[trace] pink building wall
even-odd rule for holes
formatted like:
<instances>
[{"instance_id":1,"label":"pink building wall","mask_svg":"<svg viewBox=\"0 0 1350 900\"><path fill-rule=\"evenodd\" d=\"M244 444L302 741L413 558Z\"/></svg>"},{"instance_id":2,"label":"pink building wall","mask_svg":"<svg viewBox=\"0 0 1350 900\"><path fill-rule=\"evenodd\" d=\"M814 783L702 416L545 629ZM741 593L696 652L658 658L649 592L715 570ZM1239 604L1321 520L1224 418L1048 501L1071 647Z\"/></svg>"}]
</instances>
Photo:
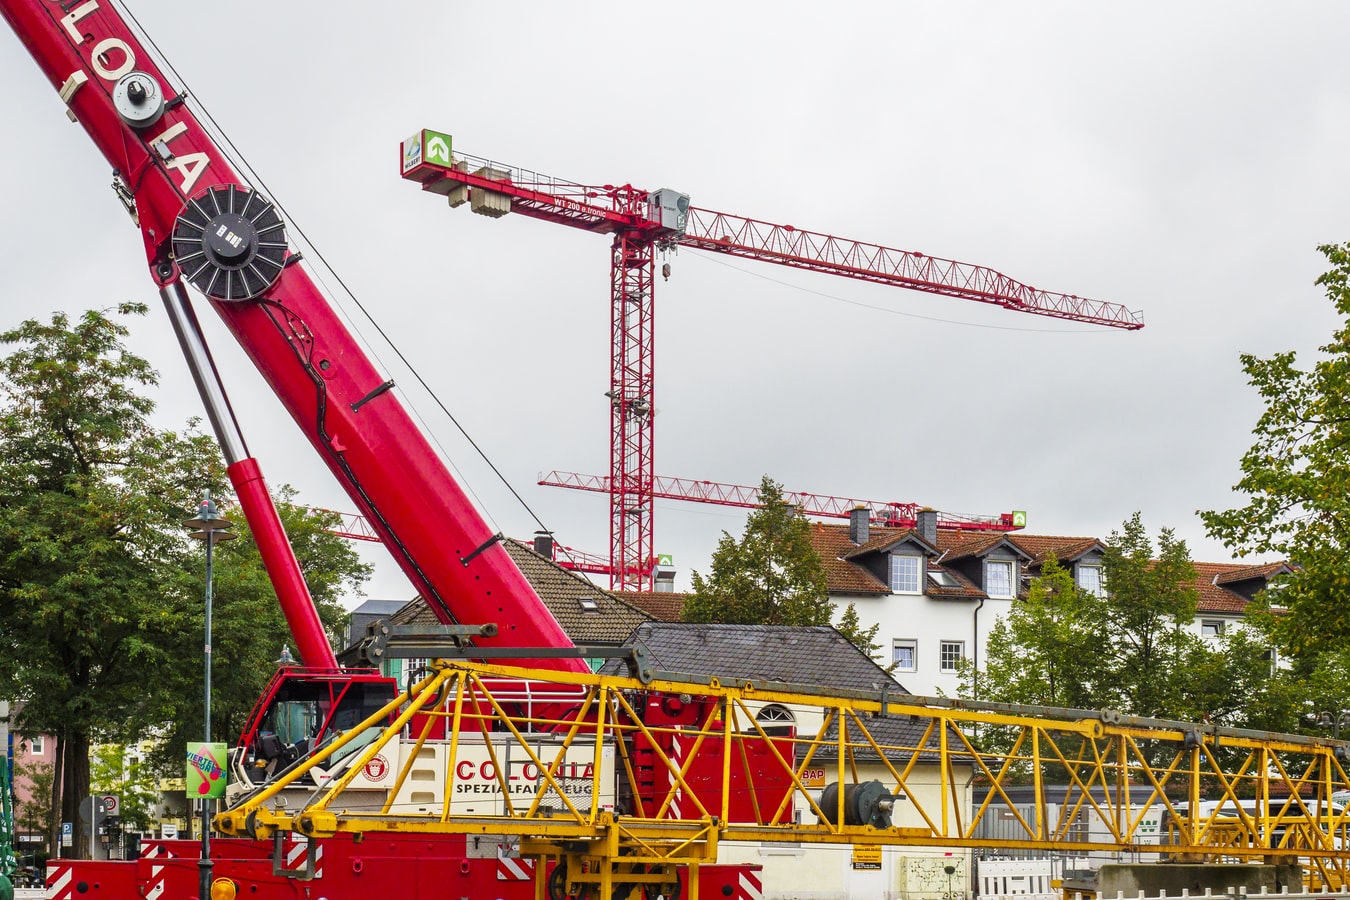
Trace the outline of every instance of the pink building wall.
<instances>
[{"instance_id":1,"label":"pink building wall","mask_svg":"<svg viewBox=\"0 0 1350 900\"><path fill-rule=\"evenodd\" d=\"M21 775L21 767L30 766L35 763L40 763L50 767L54 764L55 740L49 736L30 738L15 734L13 742L14 749L15 791L16 802L20 807L32 799L32 784ZM39 798L39 802L46 803L47 799ZM36 744L39 752L34 752Z\"/></svg>"}]
</instances>

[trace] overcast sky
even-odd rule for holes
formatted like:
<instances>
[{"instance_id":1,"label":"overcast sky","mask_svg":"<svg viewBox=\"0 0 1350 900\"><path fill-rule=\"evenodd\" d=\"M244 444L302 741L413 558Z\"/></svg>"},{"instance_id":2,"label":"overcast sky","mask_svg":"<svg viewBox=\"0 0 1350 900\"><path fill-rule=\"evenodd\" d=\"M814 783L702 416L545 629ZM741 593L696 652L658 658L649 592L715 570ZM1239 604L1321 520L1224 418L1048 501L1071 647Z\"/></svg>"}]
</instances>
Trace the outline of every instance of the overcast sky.
<instances>
[{"instance_id":1,"label":"overcast sky","mask_svg":"<svg viewBox=\"0 0 1350 900\"><path fill-rule=\"evenodd\" d=\"M1297 350L1307 361L1338 321L1314 280L1324 267L1316 245L1346 239L1350 184L1343 176L1350 139L1350 4L708 3L346 4L241 0L222 6L135 0L133 13L276 198L544 522L569 546L607 552L607 498L534 485L548 469L608 474L609 239L517 216L494 221L457 209L399 179L398 141L421 127L453 133L457 149L577 182L678 188L701 207L988 266L1035 286L1142 309L1145 329L1124 333L721 256L681 251L657 293L657 474L754 485L766 472L791 490L919 503L957 514L1028 510L1030 533L1105 537L1137 509L1151 533L1173 527L1199 561L1228 561L1233 553L1206 536L1195 510L1239 504L1231 489L1261 406L1240 369L1239 354ZM108 187L110 170L10 32L0 32L0 153L6 214L0 217L0 325L134 299L152 304L131 341L162 373L159 422L174 427L201 409L145 268L138 235ZM291 483L312 506L354 508L217 321L203 315L248 441L272 484ZM721 530L740 534L743 511L663 500L656 505L656 550L674 554L682 588L707 562ZM497 527L527 539L537 526L423 395L405 391ZM369 595L402 599L411 590L386 557ZM371 347L401 387L413 383L385 346Z\"/></svg>"}]
</instances>

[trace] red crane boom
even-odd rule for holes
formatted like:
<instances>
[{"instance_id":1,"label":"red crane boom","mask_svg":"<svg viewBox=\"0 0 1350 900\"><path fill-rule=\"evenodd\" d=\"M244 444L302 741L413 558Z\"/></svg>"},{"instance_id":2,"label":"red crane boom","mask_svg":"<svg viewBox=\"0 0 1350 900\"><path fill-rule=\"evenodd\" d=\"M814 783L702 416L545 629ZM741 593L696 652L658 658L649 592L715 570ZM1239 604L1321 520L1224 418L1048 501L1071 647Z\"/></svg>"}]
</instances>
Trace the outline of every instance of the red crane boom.
<instances>
[{"instance_id":1,"label":"red crane boom","mask_svg":"<svg viewBox=\"0 0 1350 900\"><path fill-rule=\"evenodd\" d=\"M182 311L189 341L195 338L186 284L197 286L433 611L445 622L499 623L498 636L480 643L499 646L565 648L572 644L399 401L392 382L379 372L285 240L285 222L276 206L240 176L194 112L194 103L168 77L118 11L95 0L60 4L39 0L0 0L0 11L77 121L114 169L117 191L139 227L150 276L170 309ZM254 463L233 435L217 429L241 500L251 482L255 494L266 496ZM281 601L301 608L297 626L316 646L328 644L306 593L298 589L287 594L278 589ZM267 545L285 541L246 505L245 512L256 532L268 532ZM584 661L547 659L541 667L587 671ZM293 559L285 567L299 579ZM204 368L210 369L209 354L201 353Z\"/></svg>"},{"instance_id":2,"label":"red crane boom","mask_svg":"<svg viewBox=\"0 0 1350 900\"><path fill-rule=\"evenodd\" d=\"M402 177L421 183L424 190L446 196L453 207L468 202L474 211L495 218L510 212L613 236L611 251L611 451L608 491L610 498L611 588L648 589L655 562L652 500L655 496L654 450L654 293L656 252L677 245L1002 306L1015 311L1128 330L1143 328L1142 315L1119 305L1037 289L985 267L691 207L687 196L667 189L649 191L629 185L585 185L454 152L450 135L423 130L402 144Z\"/></svg>"}]
</instances>

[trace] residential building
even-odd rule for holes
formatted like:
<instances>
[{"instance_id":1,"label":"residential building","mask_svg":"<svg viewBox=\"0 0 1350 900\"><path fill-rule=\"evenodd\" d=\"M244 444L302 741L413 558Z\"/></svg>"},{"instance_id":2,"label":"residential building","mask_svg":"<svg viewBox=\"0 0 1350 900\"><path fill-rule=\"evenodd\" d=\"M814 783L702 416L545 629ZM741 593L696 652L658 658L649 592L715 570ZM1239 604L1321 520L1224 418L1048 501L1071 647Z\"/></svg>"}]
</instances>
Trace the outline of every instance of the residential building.
<instances>
[{"instance_id":1,"label":"residential building","mask_svg":"<svg viewBox=\"0 0 1350 900\"><path fill-rule=\"evenodd\" d=\"M12 721L22 709L23 703L8 704L6 744L12 754L14 780L13 785L15 839L15 851L22 858L47 855L47 836L32 824L41 820L50 802L50 797L37 796L33 782L25 773L42 768L52 771L55 759L55 740L49 735L19 733L13 729Z\"/></svg>"},{"instance_id":2,"label":"residential building","mask_svg":"<svg viewBox=\"0 0 1350 900\"><path fill-rule=\"evenodd\" d=\"M935 511L920 511L916 528L894 529L871 526L864 510L856 512L848 524L812 523L811 539L825 567L830 598L840 612L853 603L863 628L880 625L876 640L883 645L877 660L893 667L898 678L917 694L956 696L960 689L959 664L968 659L978 671L995 622L1004 617L1051 557L1070 572L1078 586L1100 596L1106 589L1103 573L1104 541L1093 537L1032 535L1019 532L986 532L938 527ZM1197 634L1214 636L1236 625L1250 602L1278 575L1292 571L1286 563L1254 565L1196 563L1197 616L1193 628Z\"/></svg>"}]
</instances>

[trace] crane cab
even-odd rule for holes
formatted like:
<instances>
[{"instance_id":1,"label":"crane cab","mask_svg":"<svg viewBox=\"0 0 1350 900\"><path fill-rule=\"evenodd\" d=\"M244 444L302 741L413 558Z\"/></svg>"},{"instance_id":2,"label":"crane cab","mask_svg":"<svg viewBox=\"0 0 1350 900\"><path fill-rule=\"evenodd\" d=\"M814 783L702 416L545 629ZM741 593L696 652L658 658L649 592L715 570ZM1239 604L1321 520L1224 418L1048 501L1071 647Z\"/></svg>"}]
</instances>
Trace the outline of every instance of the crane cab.
<instances>
[{"instance_id":1,"label":"crane cab","mask_svg":"<svg viewBox=\"0 0 1350 900\"><path fill-rule=\"evenodd\" d=\"M283 666L276 671L255 706L237 746L230 751L230 796L250 792L325 742L365 721L394 699L398 690L396 682L372 669L338 669Z\"/></svg>"}]
</instances>

